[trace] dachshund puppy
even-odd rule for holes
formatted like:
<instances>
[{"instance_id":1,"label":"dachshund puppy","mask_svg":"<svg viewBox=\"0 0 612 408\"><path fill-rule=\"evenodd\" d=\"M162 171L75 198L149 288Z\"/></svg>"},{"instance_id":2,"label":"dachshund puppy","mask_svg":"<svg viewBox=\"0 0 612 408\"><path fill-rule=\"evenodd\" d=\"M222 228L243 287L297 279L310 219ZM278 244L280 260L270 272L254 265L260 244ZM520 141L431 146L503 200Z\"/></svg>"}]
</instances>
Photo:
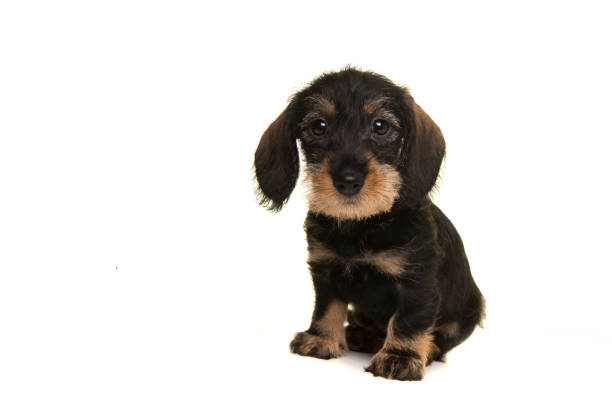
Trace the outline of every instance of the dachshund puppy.
<instances>
[{"instance_id":1,"label":"dachshund puppy","mask_svg":"<svg viewBox=\"0 0 612 408\"><path fill-rule=\"evenodd\" d=\"M461 239L453 225L428 196L436 181L445 152L445 143L440 129L414 100L406 89L375 73L348 68L338 72L324 74L292 97L287 107L263 134L255 154L254 166L261 204L273 211L279 211L287 201L296 184L300 163L297 146L298 141L305 157L305 178L309 210L305 222L308 246L308 261L316 297L310 328L295 335L289 347L293 353L325 359L340 357L346 349L374 354L366 370L376 376L399 380L422 380L426 365L435 360L443 362L446 353L469 337L484 316L484 300L472 277Z\"/></svg>"}]
</instances>

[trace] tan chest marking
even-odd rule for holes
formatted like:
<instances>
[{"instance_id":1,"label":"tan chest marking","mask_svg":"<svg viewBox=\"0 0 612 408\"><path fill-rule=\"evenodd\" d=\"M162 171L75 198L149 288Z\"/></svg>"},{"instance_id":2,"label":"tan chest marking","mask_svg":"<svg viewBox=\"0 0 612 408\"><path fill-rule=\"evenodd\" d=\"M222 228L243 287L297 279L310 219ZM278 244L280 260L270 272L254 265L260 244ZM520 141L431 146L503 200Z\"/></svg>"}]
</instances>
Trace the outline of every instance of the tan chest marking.
<instances>
[{"instance_id":1,"label":"tan chest marking","mask_svg":"<svg viewBox=\"0 0 612 408\"><path fill-rule=\"evenodd\" d=\"M405 254L400 250L392 250L387 250L374 252L368 251L361 257L356 260L359 262L364 262L374 266L382 272L392 276L398 277L404 272L407 265Z\"/></svg>"},{"instance_id":2,"label":"tan chest marking","mask_svg":"<svg viewBox=\"0 0 612 408\"><path fill-rule=\"evenodd\" d=\"M322 263L335 261L346 264L349 266L356 263L366 263L375 267L381 272L394 277L399 277L405 270L408 263L406 258L407 252L402 249L393 249L378 251L367 251L360 256L348 258L339 256L336 252L319 242L315 241L309 245L309 251L308 262Z\"/></svg>"}]
</instances>

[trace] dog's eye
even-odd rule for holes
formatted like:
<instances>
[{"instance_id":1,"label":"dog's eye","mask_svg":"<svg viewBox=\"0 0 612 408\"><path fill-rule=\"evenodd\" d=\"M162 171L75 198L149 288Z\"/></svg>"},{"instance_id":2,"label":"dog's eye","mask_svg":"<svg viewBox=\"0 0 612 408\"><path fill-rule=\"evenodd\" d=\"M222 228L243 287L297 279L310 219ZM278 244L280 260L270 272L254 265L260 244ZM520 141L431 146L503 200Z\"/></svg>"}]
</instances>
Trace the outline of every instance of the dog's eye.
<instances>
[{"instance_id":1,"label":"dog's eye","mask_svg":"<svg viewBox=\"0 0 612 408\"><path fill-rule=\"evenodd\" d=\"M389 126L387 122L381 119L375 119L373 123L373 129L376 134L380 135L384 135L388 132L389 128Z\"/></svg>"},{"instance_id":2,"label":"dog's eye","mask_svg":"<svg viewBox=\"0 0 612 408\"><path fill-rule=\"evenodd\" d=\"M320 136L326 133L327 129L327 123L323 120L320 119L313 121L311 125L311 130L314 135Z\"/></svg>"}]
</instances>

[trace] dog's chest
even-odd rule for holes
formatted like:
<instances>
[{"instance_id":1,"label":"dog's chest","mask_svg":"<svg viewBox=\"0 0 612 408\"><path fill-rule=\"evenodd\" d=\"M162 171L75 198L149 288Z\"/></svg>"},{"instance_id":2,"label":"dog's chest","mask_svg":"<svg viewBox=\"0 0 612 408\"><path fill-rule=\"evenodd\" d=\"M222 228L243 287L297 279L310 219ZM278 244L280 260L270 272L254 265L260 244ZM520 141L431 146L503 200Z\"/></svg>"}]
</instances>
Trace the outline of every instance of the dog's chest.
<instances>
[{"instance_id":1,"label":"dog's chest","mask_svg":"<svg viewBox=\"0 0 612 408\"><path fill-rule=\"evenodd\" d=\"M330 238L327 242L329 249L339 257L348 261L352 259L357 259L362 255L365 249L365 240L366 236L342 234L337 232L332 232L329 236Z\"/></svg>"},{"instance_id":2,"label":"dog's chest","mask_svg":"<svg viewBox=\"0 0 612 408\"><path fill-rule=\"evenodd\" d=\"M337 293L344 300L353 304L361 310L374 315L382 314L387 318L396 305L398 295L398 284L397 280L404 276L406 263L404 258L393 254L388 250L373 250L360 244L349 240L331 247L333 255L331 262L335 267L330 269L330 278Z\"/></svg>"},{"instance_id":3,"label":"dog's chest","mask_svg":"<svg viewBox=\"0 0 612 408\"><path fill-rule=\"evenodd\" d=\"M397 278L402 276L410 262L410 248L400 240L395 240L381 232L381 228L346 228L342 229L330 229L324 233L309 236L309 261L333 264L340 267L344 274L356 275L362 273L364 281L368 279L368 273L381 274Z\"/></svg>"}]
</instances>

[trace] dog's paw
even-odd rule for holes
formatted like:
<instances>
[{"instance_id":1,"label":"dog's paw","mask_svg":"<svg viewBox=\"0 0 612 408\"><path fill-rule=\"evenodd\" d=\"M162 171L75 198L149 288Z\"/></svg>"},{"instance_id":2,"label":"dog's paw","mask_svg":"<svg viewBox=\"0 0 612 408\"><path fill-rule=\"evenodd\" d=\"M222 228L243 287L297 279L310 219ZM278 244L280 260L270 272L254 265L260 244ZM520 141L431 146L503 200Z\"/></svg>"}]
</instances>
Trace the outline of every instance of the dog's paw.
<instances>
[{"instance_id":1,"label":"dog's paw","mask_svg":"<svg viewBox=\"0 0 612 408\"><path fill-rule=\"evenodd\" d=\"M417 381L422 380L424 373L424 365L422 360L414 353L410 351L389 351L381 350L373 356L368 367L365 370L376 376L403 381Z\"/></svg>"},{"instance_id":2,"label":"dog's paw","mask_svg":"<svg viewBox=\"0 0 612 408\"><path fill-rule=\"evenodd\" d=\"M309 356L324 359L336 358L342 356L344 353L346 346L343 341L339 341L330 337L311 334L307 332L301 332L296 334L290 345L290 352L304 356Z\"/></svg>"}]
</instances>

